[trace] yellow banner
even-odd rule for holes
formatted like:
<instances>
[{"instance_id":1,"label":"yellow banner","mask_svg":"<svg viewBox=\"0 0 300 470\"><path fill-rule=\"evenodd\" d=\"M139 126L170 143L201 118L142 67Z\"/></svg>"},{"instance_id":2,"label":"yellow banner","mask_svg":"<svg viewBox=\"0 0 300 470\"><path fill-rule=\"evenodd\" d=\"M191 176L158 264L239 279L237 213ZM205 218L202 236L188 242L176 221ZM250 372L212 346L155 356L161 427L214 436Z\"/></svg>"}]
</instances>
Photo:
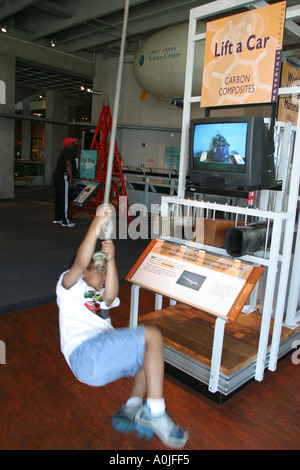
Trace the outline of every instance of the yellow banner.
<instances>
[{"instance_id":1,"label":"yellow banner","mask_svg":"<svg viewBox=\"0 0 300 470\"><path fill-rule=\"evenodd\" d=\"M242 105L276 101L279 86L282 44L284 28L286 1L271 5L210 22L207 25L201 100L201 107L208 107L234 105Z\"/></svg>"},{"instance_id":2,"label":"yellow banner","mask_svg":"<svg viewBox=\"0 0 300 470\"><path fill-rule=\"evenodd\" d=\"M296 95L292 95L290 96L284 96L280 97L279 101L278 114L278 121L290 122L294 125L297 125L298 114L299 108L299 97ZM300 86L300 70L286 63L282 63L281 87L283 88L287 87Z\"/></svg>"}]
</instances>

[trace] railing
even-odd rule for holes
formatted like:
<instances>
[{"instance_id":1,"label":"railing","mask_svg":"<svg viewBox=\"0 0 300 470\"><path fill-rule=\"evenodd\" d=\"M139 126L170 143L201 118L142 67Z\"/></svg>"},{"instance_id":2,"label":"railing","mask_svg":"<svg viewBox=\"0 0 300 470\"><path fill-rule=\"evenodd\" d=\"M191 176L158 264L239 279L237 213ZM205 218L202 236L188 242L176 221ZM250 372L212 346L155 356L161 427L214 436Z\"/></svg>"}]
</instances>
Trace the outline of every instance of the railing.
<instances>
[{"instance_id":1,"label":"railing","mask_svg":"<svg viewBox=\"0 0 300 470\"><path fill-rule=\"evenodd\" d=\"M141 203L146 207L148 211L151 211L151 206L155 204L160 204L161 195L171 195L169 196L177 195L178 183L178 175L176 170L165 170L146 168L143 167L131 169L127 167L123 167L123 173L129 204Z\"/></svg>"}]
</instances>

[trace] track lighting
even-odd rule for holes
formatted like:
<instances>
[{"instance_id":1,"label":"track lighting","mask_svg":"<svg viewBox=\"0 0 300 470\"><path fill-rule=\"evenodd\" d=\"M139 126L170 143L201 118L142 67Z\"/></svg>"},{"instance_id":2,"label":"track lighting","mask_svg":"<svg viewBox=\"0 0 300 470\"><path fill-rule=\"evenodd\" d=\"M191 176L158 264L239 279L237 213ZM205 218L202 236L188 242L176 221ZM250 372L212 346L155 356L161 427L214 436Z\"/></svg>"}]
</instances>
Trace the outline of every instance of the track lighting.
<instances>
[{"instance_id":1,"label":"track lighting","mask_svg":"<svg viewBox=\"0 0 300 470\"><path fill-rule=\"evenodd\" d=\"M103 93L104 92L98 91L96 91L90 88L86 88L83 86L81 86L80 89L81 91L89 93L96 95L102 95Z\"/></svg>"}]
</instances>

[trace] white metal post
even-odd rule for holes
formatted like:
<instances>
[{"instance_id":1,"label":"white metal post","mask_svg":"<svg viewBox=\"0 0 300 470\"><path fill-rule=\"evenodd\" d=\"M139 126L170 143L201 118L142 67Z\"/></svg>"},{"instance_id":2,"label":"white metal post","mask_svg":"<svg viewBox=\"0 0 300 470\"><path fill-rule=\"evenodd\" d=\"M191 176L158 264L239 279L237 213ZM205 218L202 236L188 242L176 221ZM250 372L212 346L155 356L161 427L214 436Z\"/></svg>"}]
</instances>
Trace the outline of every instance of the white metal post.
<instances>
[{"instance_id":1,"label":"white metal post","mask_svg":"<svg viewBox=\"0 0 300 470\"><path fill-rule=\"evenodd\" d=\"M218 317L215 322L213 345L211 361L210 377L209 384L209 391L213 393L217 392L218 390L219 379L221 362L223 346L224 335L226 319Z\"/></svg>"},{"instance_id":2,"label":"white metal post","mask_svg":"<svg viewBox=\"0 0 300 470\"><path fill-rule=\"evenodd\" d=\"M162 305L163 297L161 294L156 293L155 296L155 310L160 310L162 309Z\"/></svg>"},{"instance_id":3,"label":"white metal post","mask_svg":"<svg viewBox=\"0 0 300 470\"><path fill-rule=\"evenodd\" d=\"M271 264L268 270L266 284L266 288L264 296L264 305L263 309L259 342L258 348L256 369L255 376L256 380L261 381L264 375L265 364L268 345L269 332L273 306L273 300L275 288L278 266L279 253L282 225L282 221L280 217L276 217L273 223L272 238L270 250L270 260Z\"/></svg>"},{"instance_id":4,"label":"white metal post","mask_svg":"<svg viewBox=\"0 0 300 470\"><path fill-rule=\"evenodd\" d=\"M195 42L193 38L194 38L196 31L197 21L190 16L189 30L188 34L187 57L185 81L185 86L182 125L181 144L180 153L179 172L178 197L184 197L185 193L185 189L187 166L187 161L189 137L189 130L190 112L191 106L190 101L192 90L192 84L194 61Z\"/></svg>"},{"instance_id":5,"label":"white metal post","mask_svg":"<svg viewBox=\"0 0 300 470\"><path fill-rule=\"evenodd\" d=\"M300 228L300 212L299 210L298 219L298 229L296 237L296 241L293 259L292 266L292 275L290 280L288 301L286 310L287 311L284 323L285 326L291 328L296 328L297 324L300 320L300 311L297 311L297 307L300 287Z\"/></svg>"},{"instance_id":6,"label":"white metal post","mask_svg":"<svg viewBox=\"0 0 300 470\"><path fill-rule=\"evenodd\" d=\"M269 365L269 369L274 371L276 368L283 320L286 295L286 292L288 288L288 279L290 263L294 232L295 220L295 216L297 208L300 173L300 160L299 156L300 152L300 114L298 113L297 133L295 143L293 165L290 184L289 198L288 200L287 211L291 214L291 218L286 223L283 250L284 256L281 269L281 275L279 287L281 295L278 299L277 304L278 311L275 316L272 339ZM291 289L289 294L298 296L298 292L295 288L295 292ZM297 287L297 282L293 287ZM298 279L298 288L299 286L299 277ZM294 310L293 314L295 315L296 311ZM295 258L294 260L294 267L295 265Z\"/></svg>"},{"instance_id":7,"label":"white metal post","mask_svg":"<svg viewBox=\"0 0 300 470\"><path fill-rule=\"evenodd\" d=\"M133 284L131 288L131 292L130 311L130 320L129 324L130 328L134 328L137 326L138 322L138 316L139 298L139 294L140 286Z\"/></svg>"}]
</instances>

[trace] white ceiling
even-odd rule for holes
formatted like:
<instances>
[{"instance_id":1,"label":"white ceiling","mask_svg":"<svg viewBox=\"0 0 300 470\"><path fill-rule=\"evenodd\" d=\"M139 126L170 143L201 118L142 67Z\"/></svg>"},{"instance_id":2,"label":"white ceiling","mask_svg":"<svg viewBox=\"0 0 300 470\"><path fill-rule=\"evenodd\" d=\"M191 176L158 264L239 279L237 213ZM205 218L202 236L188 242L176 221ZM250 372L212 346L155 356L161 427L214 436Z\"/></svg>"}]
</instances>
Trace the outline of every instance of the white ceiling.
<instances>
[{"instance_id":1,"label":"white ceiling","mask_svg":"<svg viewBox=\"0 0 300 470\"><path fill-rule=\"evenodd\" d=\"M55 41L57 48L69 54L82 57L93 58L94 53L101 53L104 58L119 55L119 51L122 31L125 0L0 0L0 25L6 25L8 35L22 39L30 43L41 44L50 48L51 41ZM163 28L188 21L190 9L209 2L205 0L130 0L125 53L134 54L144 40L155 32ZM300 17L290 20L287 14L283 47L285 57L294 65L300 67ZM49 75L44 67L39 67L37 63L34 68L20 60L17 65L17 83L29 86L33 81L33 77L38 77L39 83L47 85L49 81ZM50 71L52 86L62 87L69 82L70 75L57 73L57 80L53 80L53 67ZM300 12L299 0L287 0L287 13L295 10Z\"/></svg>"},{"instance_id":2,"label":"white ceiling","mask_svg":"<svg viewBox=\"0 0 300 470\"><path fill-rule=\"evenodd\" d=\"M51 40L55 40L57 45L70 54L79 53L87 54L95 52L99 52L105 55L119 54L120 39L122 32L125 0L13 0L1 0L0 5L0 22L6 22L8 30L13 34L13 30L17 30L25 35L27 40L31 42L41 42L50 44ZM208 2L196 0L130 0L127 33L127 51L136 50L139 41L156 31L172 25L188 21L190 9Z\"/></svg>"}]
</instances>

